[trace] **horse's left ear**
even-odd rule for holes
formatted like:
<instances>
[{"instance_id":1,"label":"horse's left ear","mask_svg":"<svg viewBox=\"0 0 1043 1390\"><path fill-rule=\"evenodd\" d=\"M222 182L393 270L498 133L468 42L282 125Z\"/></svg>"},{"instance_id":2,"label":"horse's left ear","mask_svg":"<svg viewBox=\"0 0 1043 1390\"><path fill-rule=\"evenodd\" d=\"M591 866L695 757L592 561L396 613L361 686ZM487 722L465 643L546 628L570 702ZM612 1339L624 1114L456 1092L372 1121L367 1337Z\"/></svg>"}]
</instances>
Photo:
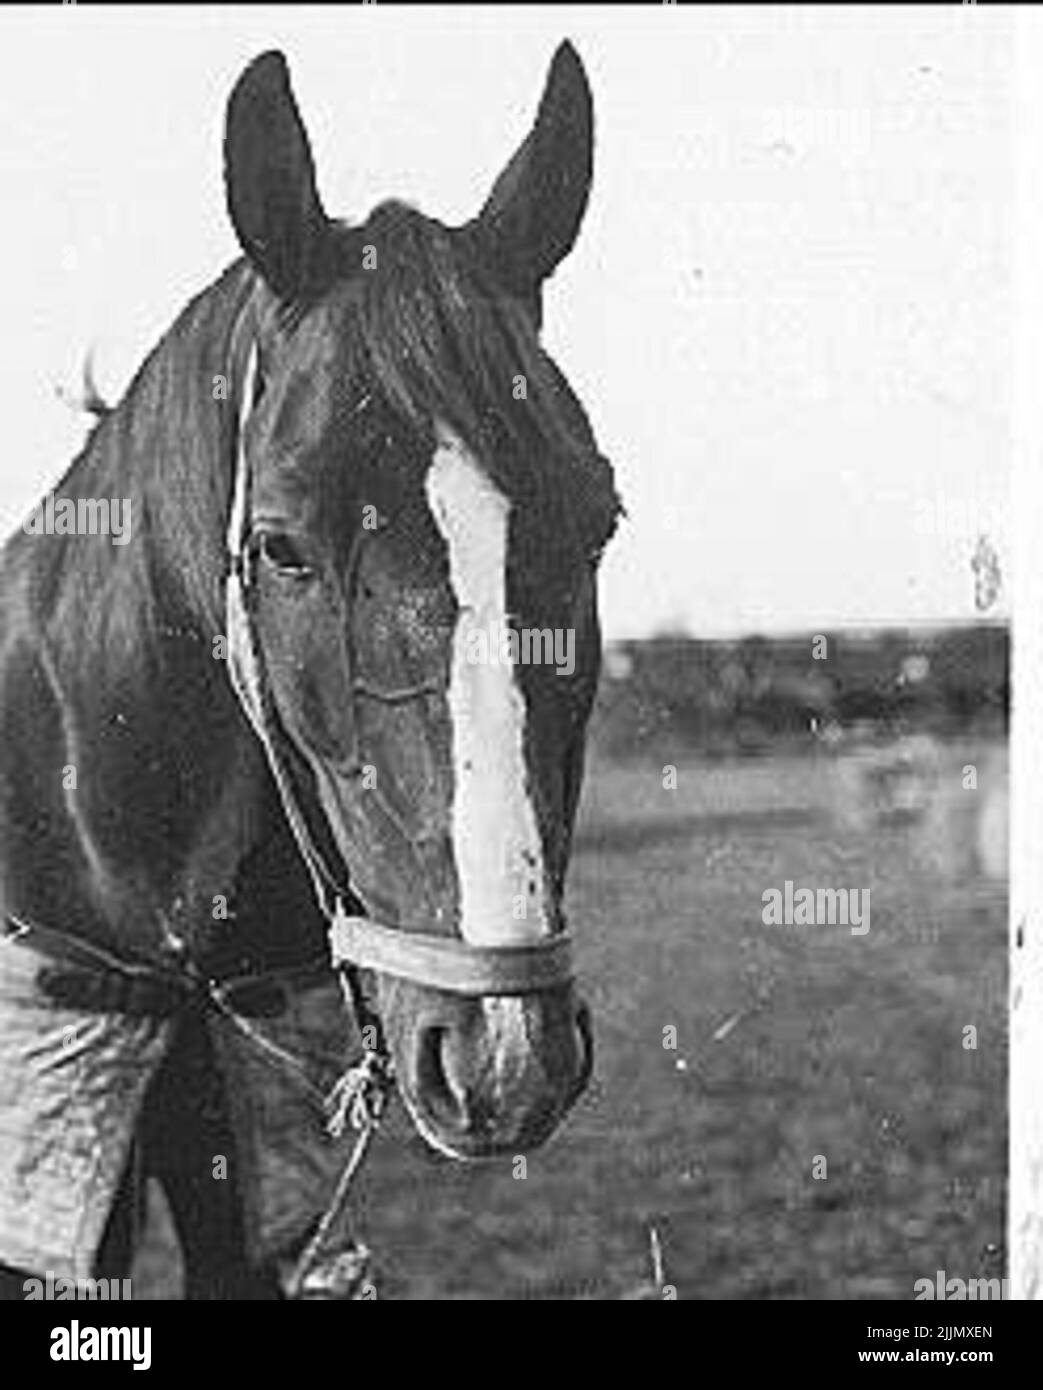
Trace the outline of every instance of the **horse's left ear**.
<instances>
[{"instance_id":1,"label":"horse's left ear","mask_svg":"<svg viewBox=\"0 0 1043 1390\"><path fill-rule=\"evenodd\" d=\"M314 266L329 223L317 192L314 165L308 138L292 93L286 61L279 51L262 53L243 71L228 101L224 149L225 181L229 214L243 250L270 287L285 301L301 292Z\"/></svg>"},{"instance_id":2,"label":"horse's left ear","mask_svg":"<svg viewBox=\"0 0 1043 1390\"><path fill-rule=\"evenodd\" d=\"M497 181L479 217L470 225L480 236L492 264L501 268L512 287L525 294L532 294L571 249L576 239L589 196L593 161L593 112L591 92L580 57L568 41L561 43L553 59L534 127Z\"/></svg>"}]
</instances>

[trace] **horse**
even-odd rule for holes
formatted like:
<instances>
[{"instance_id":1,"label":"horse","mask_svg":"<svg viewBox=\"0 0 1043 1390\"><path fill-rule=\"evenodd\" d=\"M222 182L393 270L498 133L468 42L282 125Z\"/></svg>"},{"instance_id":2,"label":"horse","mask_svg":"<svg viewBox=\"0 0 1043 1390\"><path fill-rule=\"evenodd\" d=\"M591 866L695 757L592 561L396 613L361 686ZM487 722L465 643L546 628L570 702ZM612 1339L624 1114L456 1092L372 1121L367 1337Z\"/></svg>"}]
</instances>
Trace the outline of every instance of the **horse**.
<instances>
[{"instance_id":1,"label":"horse","mask_svg":"<svg viewBox=\"0 0 1043 1390\"><path fill-rule=\"evenodd\" d=\"M592 1025L576 984L562 897L601 653L596 574L623 507L584 410L541 341L543 285L575 243L590 193L593 152L592 96L580 58L567 41L554 53L533 127L470 222L450 227L397 200L380 203L362 223L329 217L322 204L309 141L282 52L263 52L240 73L227 103L223 153L227 211L242 254L177 317L51 494L3 547L0 629L0 1293L15 1298L45 1270L75 1280L128 1273L146 1177L162 1184L183 1256L186 1298L290 1298L286 1269L314 1237L343 1153L311 1116L274 1186L286 1209L275 1220L258 1117L271 1107L242 1056L305 1073L301 1054L264 1031L293 1016L314 1045L305 1059L338 1076L355 1042L391 1076L417 1133L439 1154L469 1162L543 1144L583 1092L592 1070ZM532 635L567 634L569 662L521 658L516 646ZM298 1199L291 1185L298 1162L322 1172ZM506 657L481 648L485 633L503 635Z\"/></svg>"}]
</instances>

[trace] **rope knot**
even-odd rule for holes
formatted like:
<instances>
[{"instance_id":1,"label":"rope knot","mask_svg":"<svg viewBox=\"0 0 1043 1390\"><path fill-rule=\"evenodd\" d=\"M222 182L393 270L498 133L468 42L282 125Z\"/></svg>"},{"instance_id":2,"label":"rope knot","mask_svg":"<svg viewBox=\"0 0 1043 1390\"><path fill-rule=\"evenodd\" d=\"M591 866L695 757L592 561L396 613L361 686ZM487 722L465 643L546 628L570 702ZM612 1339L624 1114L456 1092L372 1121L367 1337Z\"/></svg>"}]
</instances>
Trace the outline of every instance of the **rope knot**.
<instances>
[{"instance_id":1,"label":"rope knot","mask_svg":"<svg viewBox=\"0 0 1043 1390\"><path fill-rule=\"evenodd\" d=\"M323 1102L327 1132L334 1138L339 1138L349 1123L357 1133L377 1126L386 1104L391 1080L386 1059L378 1052L367 1049L361 1060L348 1068L335 1084Z\"/></svg>"}]
</instances>

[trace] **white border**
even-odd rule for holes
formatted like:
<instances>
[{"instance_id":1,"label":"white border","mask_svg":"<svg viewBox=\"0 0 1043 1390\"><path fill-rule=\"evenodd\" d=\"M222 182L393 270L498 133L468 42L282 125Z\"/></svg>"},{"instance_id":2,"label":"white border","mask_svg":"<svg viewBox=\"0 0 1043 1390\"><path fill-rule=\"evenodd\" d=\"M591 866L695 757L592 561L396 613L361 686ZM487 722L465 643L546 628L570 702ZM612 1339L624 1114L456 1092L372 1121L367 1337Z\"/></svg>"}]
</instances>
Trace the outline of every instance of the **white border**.
<instances>
[{"instance_id":1,"label":"white border","mask_svg":"<svg viewBox=\"0 0 1043 1390\"><path fill-rule=\"evenodd\" d=\"M1040 810L1043 781L1043 564L1039 561L1043 534L1043 15L1027 7L1016 14L1015 154L1016 158L1014 476L1013 481L1014 689L1011 755L1012 841L1010 1016L1010 1181L1008 1246L1012 1296L1017 1299L1043 1299L1043 893L1043 817ZM1024 930L1024 945L1015 945L1019 923Z\"/></svg>"}]
</instances>

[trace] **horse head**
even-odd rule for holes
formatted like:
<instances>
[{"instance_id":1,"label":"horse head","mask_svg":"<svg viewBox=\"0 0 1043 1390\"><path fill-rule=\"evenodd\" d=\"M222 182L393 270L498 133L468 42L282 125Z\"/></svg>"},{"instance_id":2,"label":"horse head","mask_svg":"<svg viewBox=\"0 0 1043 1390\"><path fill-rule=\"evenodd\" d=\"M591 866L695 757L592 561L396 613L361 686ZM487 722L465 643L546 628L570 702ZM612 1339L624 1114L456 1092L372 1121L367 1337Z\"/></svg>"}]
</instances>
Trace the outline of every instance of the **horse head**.
<instances>
[{"instance_id":1,"label":"horse head","mask_svg":"<svg viewBox=\"0 0 1043 1390\"><path fill-rule=\"evenodd\" d=\"M241 76L230 99L224 148L230 219L257 279L231 544L248 598L228 623L242 628L248 605L247 650L231 656L264 683L268 714L299 777L301 821L331 887L348 884L373 921L401 936L360 961L375 968L378 1007L401 1093L418 1129L434 1147L457 1157L479 1156L542 1141L582 1089L589 1067L584 1013L564 967L519 983L496 963L551 943L564 932L563 889L587 725L600 664L595 570L619 509L610 476L580 405L540 344L541 286L573 245L588 198L592 157L591 98L578 57L564 44L554 60L535 125L473 221L452 229L400 203L384 203L359 226L331 220L320 202L310 149L281 54L262 54ZM410 963L419 939L463 943L441 971ZM471 952L491 965L484 983L466 969Z\"/></svg>"}]
</instances>

